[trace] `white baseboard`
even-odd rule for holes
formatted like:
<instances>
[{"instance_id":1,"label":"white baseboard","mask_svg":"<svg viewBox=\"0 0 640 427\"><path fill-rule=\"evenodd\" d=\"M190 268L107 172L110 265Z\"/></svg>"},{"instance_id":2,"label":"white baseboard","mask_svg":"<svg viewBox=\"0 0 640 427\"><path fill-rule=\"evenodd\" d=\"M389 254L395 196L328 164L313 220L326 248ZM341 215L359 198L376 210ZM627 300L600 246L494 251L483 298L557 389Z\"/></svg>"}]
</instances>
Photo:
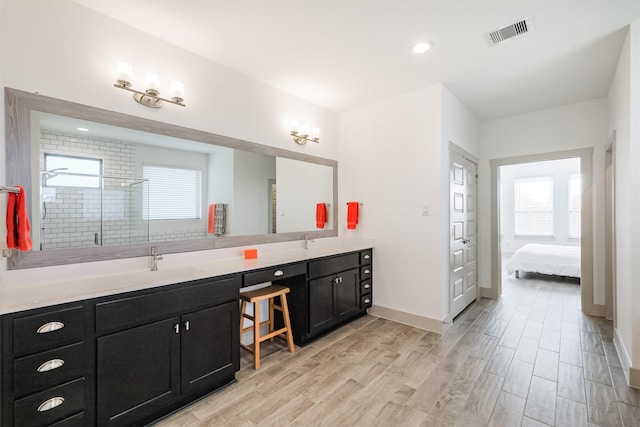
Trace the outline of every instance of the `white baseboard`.
<instances>
[{"instance_id":1,"label":"white baseboard","mask_svg":"<svg viewBox=\"0 0 640 427\"><path fill-rule=\"evenodd\" d=\"M621 364L627 383L631 385L630 377L631 363L627 352L623 342L620 336L617 327L614 332L613 342Z\"/></svg>"},{"instance_id":2,"label":"white baseboard","mask_svg":"<svg viewBox=\"0 0 640 427\"><path fill-rule=\"evenodd\" d=\"M497 291L492 288L490 288L480 287L480 296L484 298L494 299L498 299Z\"/></svg>"},{"instance_id":3,"label":"white baseboard","mask_svg":"<svg viewBox=\"0 0 640 427\"><path fill-rule=\"evenodd\" d=\"M443 333L443 322L438 320L409 313L377 305L373 305L369 311L371 315L394 321L418 328L438 333Z\"/></svg>"}]
</instances>

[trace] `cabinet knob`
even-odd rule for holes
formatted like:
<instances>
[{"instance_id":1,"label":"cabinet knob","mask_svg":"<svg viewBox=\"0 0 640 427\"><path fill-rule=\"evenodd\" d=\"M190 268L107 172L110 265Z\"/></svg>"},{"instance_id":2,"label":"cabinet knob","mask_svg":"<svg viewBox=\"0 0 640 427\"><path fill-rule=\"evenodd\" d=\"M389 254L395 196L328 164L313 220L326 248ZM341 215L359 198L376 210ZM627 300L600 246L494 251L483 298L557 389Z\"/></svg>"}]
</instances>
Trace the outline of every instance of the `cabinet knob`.
<instances>
[{"instance_id":1,"label":"cabinet knob","mask_svg":"<svg viewBox=\"0 0 640 427\"><path fill-rule=\"evenodd\" d=\"M53 359L48 361L47 361L42 364L37 368L37 372L45 372L53 370L59 368L65 364L64 360L60 359Z\"/></svg>"},{"instance_id":2,"label":"cabinet knob","mask_svg":"<svg viewBox=\"0 0 640 427\"><path fill-rule=\"evenodd\" d=\"M37 329L37 333L42 334L52 332L61 329L65 326L64 323L56 321L52 321L54 322L49 322L44 324Z\"/></svg>"},{"instance_id":3,"label":"cabinet knob","mask_svg":"<svg viewBox=\"0 0 640 427\"><path fill-rule=\"evenodd\" d=\"M370 274L370 269L369 271L368 269L364 271L364 274Z\"/></svg>"},{"instance_id":4,"label":"cabinet knob","mask_svg":"<svg viewBox=\"0 0 640 427\"><path fill-rule=\"evenodd\" d=\"M368 259L366 260L370 259L370 255L366 255L365 254L364 259Z\"/></svg>"},{"instance_id":5,"label":"cabinet knob","mask_svg":"<svg viewBox=\"0 0 640 427\"><path fill-rule=\"evenodd\" d=\"M44 412L55 408L63 404L65 400L63 397L54 397L45 401L41 404L39 406L37 409L38 412Z\"/></svg>"},{"instance_id":6,"label":"cabinet knob","mask_svg":"<svg viewBox=\"0 0 640 427\"><path fill-rule=\"evenodd\" d=\"M188 331L189 331L190 327L190 323L191 322L187 321L184 324L185 330Z\"/></svg>"},{"instance_id":7,"label":"cabinet knob","mask_svg":"<svg viewBox=\"0 0 640 427\"><path fill-rule=\"evenodd\" d=\"M364 300L365 304L367 304L371 303L371 300L367 298L367 299Z\"/></svg>"},{"instance_id":8,"label":"cabinet knob","mask_svg":"<svg viewBox=\"0 0 640 427\"><path fill-rule=\"evenodd\" d=\"M180 329L180 325L179 324L175 324L174 326L174 330L176 334L179 334Z\"/></svg>"},{"instance_id":9,"label":"cabinet knob","mask_svg":"<svg viewBox=\"0 0 640 427\"><path fill-rule=\"evenodd\" d=\"M279 277L284 275L284 272L280 270L278 270L274 272L274 276Z\"/></svg>"},{"instance_id":10,"label":"cabinet knob","mask_svg":"<svg viewBox=\"0 0 640 427\"><path fill-rule=\"evenodd\" d=\"M366 289L368 289L372 286L371 285L367 283L367 284L364 285L365 290Z\"/></svg>"}]
</instances>

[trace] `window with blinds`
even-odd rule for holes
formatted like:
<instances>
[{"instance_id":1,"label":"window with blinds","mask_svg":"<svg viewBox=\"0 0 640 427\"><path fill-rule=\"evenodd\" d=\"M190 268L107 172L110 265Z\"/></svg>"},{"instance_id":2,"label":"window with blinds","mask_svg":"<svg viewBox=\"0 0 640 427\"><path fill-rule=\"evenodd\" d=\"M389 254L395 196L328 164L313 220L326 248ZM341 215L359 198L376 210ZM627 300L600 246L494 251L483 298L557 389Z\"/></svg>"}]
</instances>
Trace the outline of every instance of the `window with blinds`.
<instances>
[{"instance_id":1,"label":"window with blinds","mask_svg":"<svg viewBox=\"0 0 640 427\"><path fill-rule=\"evenodd\" d=\"M148 220L192 220L201 218L201 171L157 166L143 165L143 177L149 180L148 185L144 187L144 196L148 203L143 206L143 219Z\"/></svg>"},{"instance_id":2,"label":"window with blinds","mask_svg":"<svg viewBox=\"0 0 640 427\"><path fill-rule=\"evenodd\" d=\"M553 177L537 177L535 178L525 178L515 180L514 188L515 190L515 233L518 235L535 236L552 236L554 231L553 216Z\"/></svg>"},{"instance_id":3,"label":"window with blinds","mask_svg":"<svg viewBox=\"0 0 640 427\"><path fill-rule=\"evenodd\" d=\"M574 174L569 177L568 189L569 201L568 217L569 229L569 237L574 238L581 238L581 190L582 183L580 174Z\"/></svg>"}]
</instances>

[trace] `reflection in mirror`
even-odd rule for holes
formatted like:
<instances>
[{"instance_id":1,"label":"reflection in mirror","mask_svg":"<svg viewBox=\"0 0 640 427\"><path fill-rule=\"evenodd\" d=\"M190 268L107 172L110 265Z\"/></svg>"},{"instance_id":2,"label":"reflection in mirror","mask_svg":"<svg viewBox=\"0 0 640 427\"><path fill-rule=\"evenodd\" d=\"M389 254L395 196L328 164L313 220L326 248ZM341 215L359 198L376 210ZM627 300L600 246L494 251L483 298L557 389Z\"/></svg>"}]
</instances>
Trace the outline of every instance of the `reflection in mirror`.
<instances>
[{"instance_id":1,"label":"reflection in mirror","mask_svg":"<svg viewBox=\"0 0 640 427\"><path fill-rule=\"evenodd\" d=\"M31 111L32 158L32 180L40 186L32 193L33 231L34 249L47 250L104 246L117 246L141 243L311 231L316 230L316 205L324 202L329 209L334 198L334 169L330 166L317 164L128 129L36 111ZM333 220L329 214L324 229L333 229Z\"/></svg>"},{"instance_id":2,"label":"reflection in mirror","mask_svg":"<svg viewBox=\"0 0 640 427\"><path fill-rule=\"evenodd\" d=\"M282 242L312 238L337 236L337 161L310 155L70 102L5 87L6 177L10 184L23 186L27 193L27 211L31 225L34 250L29 252L13 251L8 260L8 270L133 257L148 257L153 245L164 254ZM315 222L315 205L326 203L328 223L321 229Z\"/></svg>"}]
</instances>

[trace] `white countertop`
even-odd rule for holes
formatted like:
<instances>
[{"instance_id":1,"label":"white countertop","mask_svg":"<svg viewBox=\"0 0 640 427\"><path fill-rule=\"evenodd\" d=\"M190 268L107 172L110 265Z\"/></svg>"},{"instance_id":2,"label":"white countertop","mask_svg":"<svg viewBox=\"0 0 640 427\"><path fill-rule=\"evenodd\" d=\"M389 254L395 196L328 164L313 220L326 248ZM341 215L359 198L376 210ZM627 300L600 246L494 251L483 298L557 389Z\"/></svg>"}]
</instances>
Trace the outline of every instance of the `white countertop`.
<instances>
[{"instance_id":1,"label":"white countertop","mask_svg":"<svg viewBox=\"0 0 640 427\"><path fill-rule=\"evenodd\" d=\"M246 260L242 257L244 247L164 255L164 259L158 262L158 271L152 272L148 266L150 257L79 264L2 272L0 276L0 314L4 314L36 308L93 298L222 275L236 273L365 249L373 248L373 239L360 239L330 238L311 241L307 250L301 241L276 244L251 246L258 249L258 259Z\"/></svg>"}]
</instances>

